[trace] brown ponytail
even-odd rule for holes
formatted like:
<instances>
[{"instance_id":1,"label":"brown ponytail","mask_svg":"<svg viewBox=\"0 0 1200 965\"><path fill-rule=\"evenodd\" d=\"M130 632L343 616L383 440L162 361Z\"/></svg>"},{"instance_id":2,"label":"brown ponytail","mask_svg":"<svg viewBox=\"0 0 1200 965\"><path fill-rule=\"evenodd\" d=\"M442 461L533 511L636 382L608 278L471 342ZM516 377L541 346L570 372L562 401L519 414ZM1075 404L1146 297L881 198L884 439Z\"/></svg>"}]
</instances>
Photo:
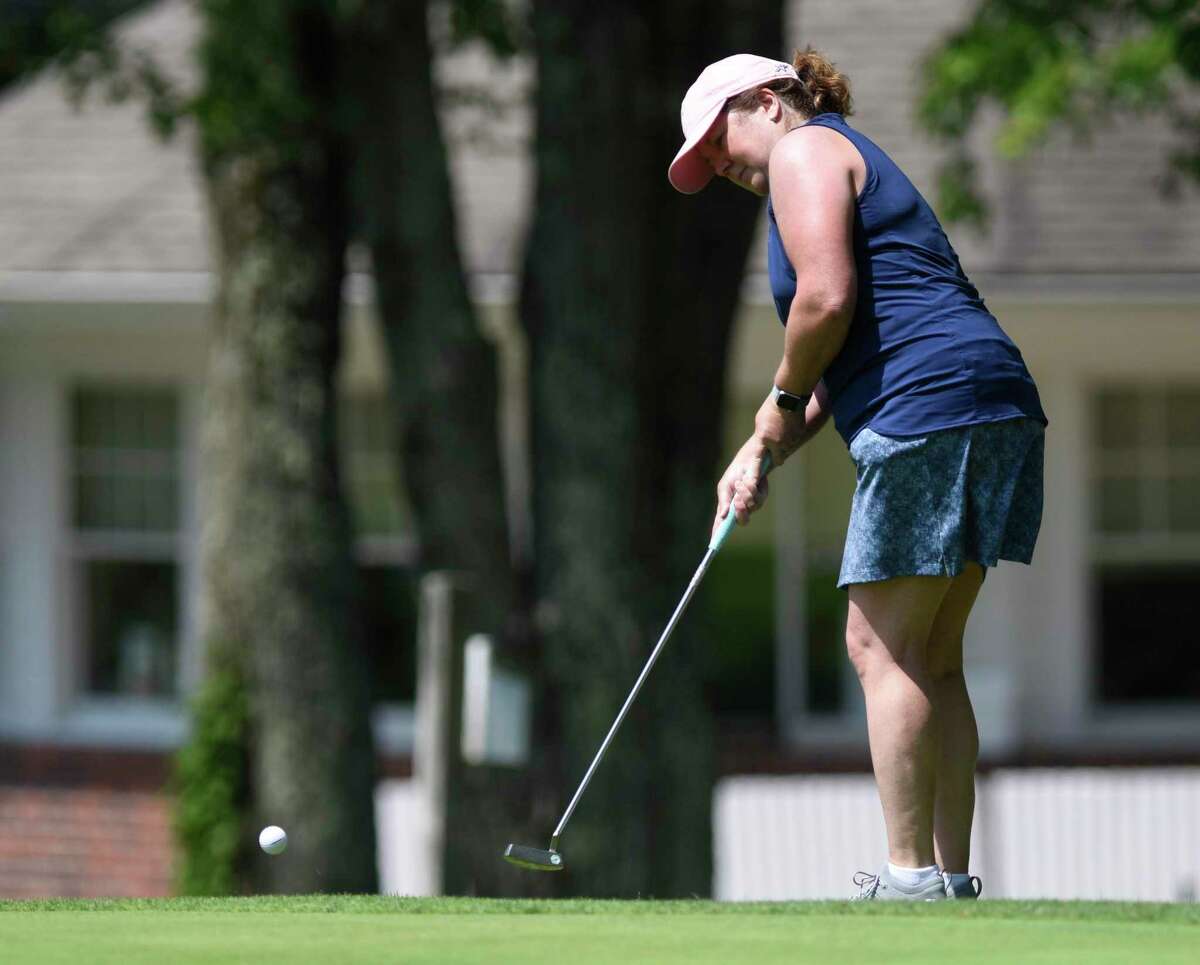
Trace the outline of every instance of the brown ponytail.
<instances>
[{"instance_id":1,"label":"brown ponytail","mask_svg":"<svg viewBox=\"0 0 1200 965\"><path fill-rule=\"evenodd\" d=\"M802 51L796 50L793 55L792 64L799 77L799 82L810 97L811 109L805 109L797 105L793 105L810 117L820 113L831 112L849 116L853 111L849 80L822 54L809 47Z\"/></svg>"},{"instance_id":2,"label":"brown ponytail","mask_svg":"<svg viewBox=\"0 0 1200 965\"><path fill-rule=\"evenodd\" d=\"M809 47L802 51L798 49L794 52L792 63L799 80L786 79L761 85L776 92L785 103L806 118L829 112L850 116L853 112L849 81L823 54ZM751 111L757 104L757 88L735 96L728 101L727 108L732 111Z\"/></svg>"}]
</instances>

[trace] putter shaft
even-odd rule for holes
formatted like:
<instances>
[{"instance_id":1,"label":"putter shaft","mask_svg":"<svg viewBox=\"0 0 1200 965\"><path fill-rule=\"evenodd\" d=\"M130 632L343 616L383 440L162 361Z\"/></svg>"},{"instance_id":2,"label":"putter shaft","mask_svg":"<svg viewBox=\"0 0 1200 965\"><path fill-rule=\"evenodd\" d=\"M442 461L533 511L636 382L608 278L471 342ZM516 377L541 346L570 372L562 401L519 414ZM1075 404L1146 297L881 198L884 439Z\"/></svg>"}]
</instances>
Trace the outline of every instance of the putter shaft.
<instances>
[{"instance_id":1,"label":"putter shaft","mask_svg":"<svg viewBox=\"0 0 1200 965\"><path fill-rule=\"evenodd\" d=\"M731 505L725 518L710 541L708 549L662 634L572 798L566 810L554 831L550 842L548 854L557 855L560 837L583 793L586 789L599 763L619 728L665 644L683 613L716 553L720 548L737 522ZM772 468L771 456L768 452L763 458L760 468L760 476L765 477ZM509 845L510 852L515 846Z\"/></svg>"},{"instance_id":2,"label":"putter shaft","mask_svg":"<svg viewBox=\"0 0 1200 965\"><path fill-rule=\"evenodd\" d=\"M666 642L694 593L719 546L719 542L715 540L716 545L710 546L643 669L598 751L554 832L550 844L550 851L556 851L559 838L603 756L625 717ZM729 515L733 516L732 509Z\"/></svg>"}]
</instances>

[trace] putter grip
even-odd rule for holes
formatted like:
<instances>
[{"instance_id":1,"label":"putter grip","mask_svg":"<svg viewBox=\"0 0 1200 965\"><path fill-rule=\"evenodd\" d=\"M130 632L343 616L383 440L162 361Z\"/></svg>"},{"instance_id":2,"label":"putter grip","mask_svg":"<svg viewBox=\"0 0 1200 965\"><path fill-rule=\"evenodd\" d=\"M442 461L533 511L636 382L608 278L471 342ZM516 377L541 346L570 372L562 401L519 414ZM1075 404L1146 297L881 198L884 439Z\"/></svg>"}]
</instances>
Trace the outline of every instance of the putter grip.
<instances>
[{"instance_id":1,"label":"putter grip","mask_svg":"<svg viewBox=\"0 0 1200 965\"><path fill-rule=\"evenodd\" d=\"M736 516L731 505L725 517L710 543L708 548L712 552L716 552L723 544L736 523ZM760 467L760 478L766 475L771 471L772 465L771 457L768 451L763 457Z\"/></svg>"}]
</instances>

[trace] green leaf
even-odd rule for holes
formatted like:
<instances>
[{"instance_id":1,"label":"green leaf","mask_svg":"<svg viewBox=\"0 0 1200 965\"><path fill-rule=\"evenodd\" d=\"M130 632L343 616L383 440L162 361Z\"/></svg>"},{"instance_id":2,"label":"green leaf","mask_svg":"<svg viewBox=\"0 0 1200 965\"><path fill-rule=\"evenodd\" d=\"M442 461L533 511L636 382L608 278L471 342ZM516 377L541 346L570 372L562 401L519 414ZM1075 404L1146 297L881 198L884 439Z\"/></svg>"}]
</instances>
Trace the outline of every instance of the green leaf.
<instances>
[{"instance_id":1,"label":"green leaf","mask_svg":"<svg viewBox=\"0 0 1200 965\"><path fill-rule=\"evenodd\" d=\"M931 49L922 63L923 93L917 105L918 122L932 135L948 143L953 156L942 172L938 197L947 220L978 220L981 204L972 167L966 164L964 143L985 106L999 108L1002 120L992 147L999 156L1012 159L1027 155L1062 124L1084 135L1122 109L1160 113L1185 132L1177 107L1200 83L1200 14L1191 0L981 0L966 24ZM1194 163L1199 147L1180 153L1174 160L1176 170L1200 182L1200 171Z\"/></svg>"}]
</instances>

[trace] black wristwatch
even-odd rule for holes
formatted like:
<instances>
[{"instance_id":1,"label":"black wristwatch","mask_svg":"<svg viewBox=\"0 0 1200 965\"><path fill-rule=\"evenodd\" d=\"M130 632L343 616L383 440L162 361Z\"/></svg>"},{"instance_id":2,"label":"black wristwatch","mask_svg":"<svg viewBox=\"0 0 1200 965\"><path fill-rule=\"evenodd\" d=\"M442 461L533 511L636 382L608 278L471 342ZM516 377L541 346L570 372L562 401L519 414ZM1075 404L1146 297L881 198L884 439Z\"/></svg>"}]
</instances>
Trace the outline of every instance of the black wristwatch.
<instances>
[{"instance_id":1,"label":"black wristwatch","mask_svg":"<svg viewBox=\"0 0 1200 965\"><path fill-rule=\"evenodd\" d=\"M796 395L781 389L777 386L773 385L771 393L771 398L779 408L792 412L804 412L812 395Z\"/></svg>"}]
</instances>

